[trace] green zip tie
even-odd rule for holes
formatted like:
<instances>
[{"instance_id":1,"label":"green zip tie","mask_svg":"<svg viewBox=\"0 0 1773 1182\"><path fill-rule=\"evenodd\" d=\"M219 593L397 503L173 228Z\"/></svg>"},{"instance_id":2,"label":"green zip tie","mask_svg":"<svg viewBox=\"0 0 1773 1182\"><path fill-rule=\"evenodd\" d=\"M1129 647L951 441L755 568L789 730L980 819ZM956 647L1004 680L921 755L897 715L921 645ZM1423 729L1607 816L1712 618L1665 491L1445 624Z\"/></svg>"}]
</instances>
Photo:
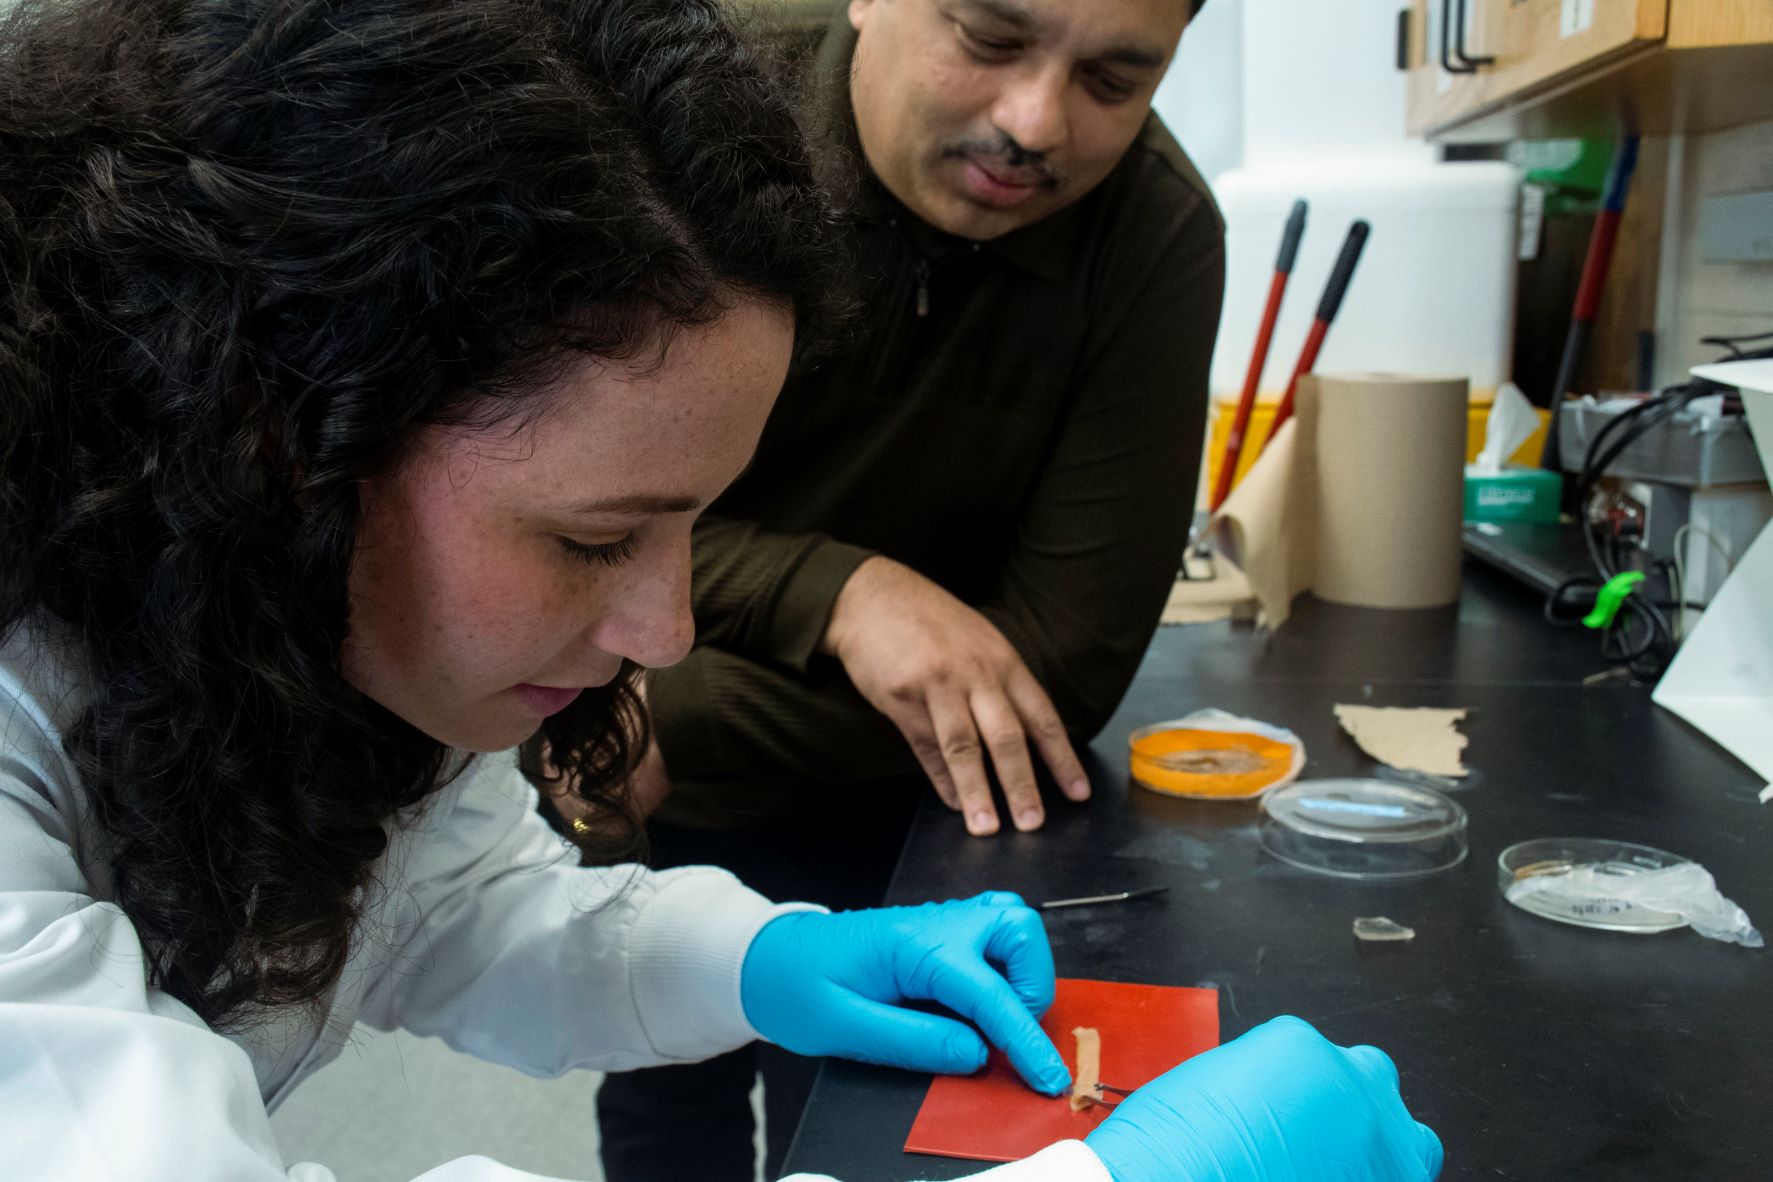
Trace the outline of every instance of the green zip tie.
<instances>
[{"instance_id":1,"label":"green zip tie","mask_svg":"<svg viewBox=\"0 0 1773 1182\"><path fill-rule=\"evenodd\" d=\"M1625 600L1645 577L1642 571L1628 571L1617 575L1607 581L1598 591L1595 606L1582 622L1589 629L1605 629L1612 624Z\"/></svg>"}]
</instances>

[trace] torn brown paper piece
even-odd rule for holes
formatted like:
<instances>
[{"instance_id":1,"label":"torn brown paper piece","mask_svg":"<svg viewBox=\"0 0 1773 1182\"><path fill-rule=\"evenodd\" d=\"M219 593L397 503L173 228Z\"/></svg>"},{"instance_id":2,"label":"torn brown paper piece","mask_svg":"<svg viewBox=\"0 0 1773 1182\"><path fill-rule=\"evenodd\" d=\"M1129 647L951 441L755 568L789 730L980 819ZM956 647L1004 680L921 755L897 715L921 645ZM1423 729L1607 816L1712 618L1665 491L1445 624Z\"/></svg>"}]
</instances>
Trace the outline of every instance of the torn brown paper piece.
<instances>
[{"instance_id":1,"label":"torn brown paper piece","mask_svg":"<svg viewBox=\"0 0 1773 1182\"><path fill-rule=\"evenodd\" d=\"M1469 740L1456 727L1468 715L1468 709L1370 707L1338 704L1333 709L1340 723L1362 749L1377 760L1395 768L1446 777L1463 777L1469 774L1461 759Z\"/></svg>"},{"instance_id":2,"label":"torn brown paper piece","mask_svg":"<svg viewBox=\"0 0 1773 1182\"><path fill-rule=\"evenodd\" d=\"M1220 556L1213 563L1213 579L1178 579L1173 586L1160 620L1165 625L1204 623L1233 618L1247 618L1254 614L1255 604L1248 578L1234 565Z\"/></svg>"},{"instance_id":3,"label":"torn brown paper piece","mask_svg":"<svg viewBox=\"0 0 1773 1182\"><path fill-rule=\"evenodd\" d=\"M1300 447L1300 437L1315 438L1317 418L1316 390L1311 382L1300 382L1294 415L1266 446L1260 457L1233 489L1213 521L1219 555L1243 571L1258 606L1257 624L1270 629L1278 628L1290 615L1293 599L1312 584L1315 560L1315 515L1311 499L1315 483L1315 449Z\"/></svg>"}]
</instances>

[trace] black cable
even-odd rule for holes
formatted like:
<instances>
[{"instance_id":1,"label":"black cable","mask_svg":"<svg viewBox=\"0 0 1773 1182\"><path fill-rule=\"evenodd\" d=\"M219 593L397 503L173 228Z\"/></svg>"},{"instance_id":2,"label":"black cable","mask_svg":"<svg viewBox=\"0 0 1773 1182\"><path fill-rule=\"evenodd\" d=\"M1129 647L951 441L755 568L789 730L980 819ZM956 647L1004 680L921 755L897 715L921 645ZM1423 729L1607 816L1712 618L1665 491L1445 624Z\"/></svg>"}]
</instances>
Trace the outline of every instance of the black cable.
<instances>
[{"instance_id":1,"label":"black cable","mask_svg":"<svg viewBox=\"0 0 1773 1182\"><path fill-rule=\"evenodd\" d=\"M1673 643L1673 635L1667 617L1653 601L1634 591L1626 596L1613 620L1601 630L1602 654L1610 663L1628 665L1636 673L1648 673L1659 667ZM1593 607L1604 584L1593 576L1579 575L1562 580L1547 596L1541 612L1548 623L1563 628L1579 626ZM1630 639L1633 621L1642 621L1642 636L1634 642ZM1642 665L1645 657L1656 657L1653 665ZM1570 598L1577 591L1584 597L1579 601Z\"/></svg>"},{"instance_id":2,"label":"black cable","mask_svg":"<svg viewBox=\"0 0 1773 1182\"><path fill-rule=\"evenodd\" d=\"M1550 624L1567 627L1581 623L1607 581L1614 577L1617 554L1603 554L1602 543L1590 518L1589 495L1601 475L1628 447L1717 385L1698 380L1665 390L1613 417L1598 429L1587 445L1576 488L1582 535L1596 576L1578 576L1562 581L1548 596L1542 612ZM1602 654L1609 662L1625 665L1635 673L1649 673L1646 657L1658 665L1673 646L1673 632L1666 616L1648 594L1628 593L1613 620L1602 631ZM1605 541L1609 550L1618 543L1618 537L1609 535ZM1584 592L1582 603L1570 600L1571 592ZM1580 615L1564 614L1570 608L1580 608Z\"/></svg>"},{"instance_id":3,"label":"black cable","mask_svg":"<svg viewBox=\"0 0 1773 1182\"><path fill-rule=\"evenodd\" d=\"M1542 612L1547 623L1557 627L1573 627L1581 622L1582 616L1586 615L1588 607L1577 606L1578 615L1570 616L1560 615L1558 610L1567 594L1578 587L1591 592L1598 592L1598 583L1591 576L1580 575L1569 577L1561 581L1547 595Z\"/></svg>"},{"instance_id":4,"label":"black cable","mask_svg":"<svg viewBox=\"0 0 1773 1182\"><path fill-rule=\"evenodd\" d=\"M1773 355L1773 350L1757 350L1745 352L1737 347L1743 343L1764 340L1773 340L1773 332L1726 336L1722 335L1704 337L1699 340L1701 344L1714 346L1728 350L1730 355L1726 360L1744 360Z\"/></svg>"},{"instance_id":5,"label":"black cable","mask_svg":"<svg viewBox=\"0 0 1773 1182\"><path fill-rule=\"evenodd\" d=\"M1665 643L1672 646L1672 631L1665 615L1647 599L1633 594L1624 600L1620 614L1615 623L1602 631L1602 654L1615 663L1632 665L1653 653L1659 654ZM1629 633L1629 626L1618 621L1632 618L1642 618L1646 623L1645 635L1637 645L1627 647L1622 644L1618 652L1608 653L1609 641L1616 637L1622 641Z\"/></svg>"},{"instance_id":6,"label":"black cable","mask_svg":"<svg viewBox=\"0 0 1773 1182\"><path fill-rule=\"evenodd\" d=\"M1626 449L1701 397L1713 393L1729 393L1730 387L1703 378L1665 389L1614 416L1600 426L1586 447L1575 490L1583 539L1596 575L1576 575L1557 584L1548 595L1542 610L1547 623L1561 627L1578 626L1593 607L1603 587L1616 575L1618 535L1608 534L1605 555L1590 514L1590 494L1601 477ZM1621 601L1613 619L1602 630L1602 654L1610 661L1627 666L1633 673L1646 674L1658 670L1675 648L1674 632L1662 608L1704 607L1686 600L1684 586L1678 590L1679 599L1659 602L1633 588ZM1704 338L1701 342L1729 350L1733 361L1773 356L1773 346L1747 352L1737 347L1740 343L1773 339L1773 332L1763 334ZM1632 623L1642 622L1642 637L1631 641ZM1570 599L1574 592L1583 592L1583 602Z\"/></svg>"},{"instance_id":7,"label":"black cable","mask_svg":"<svg viewBox=\"0 0 1773 1182\"><path fill-rule=\"evenodd\" d=\"M1576 502L1585 544L1594 567L1604 581L1615 574L1614 566L1602 554L1595 536L1594 523L1590 520L1589 499L1592 488L1609 466L1633 443L1707 393L1725 388L1714 383L1698 380L1666 390L1614 416L1598 430L1589 442L1576 486Z\"/></svg>"},{"instance_id":8,"label":"black cable","mask_svg":"<svg viewBox=\"0 0 1773 1182\"><path fill-rule=\"evenodd\" d=\"M1615 416L1598 431L1586 450L1581 478L1584 486L1591 486L1631 443L1708 392L1722 388L1713 383L1697 380L1664 391ZM1602 444L1616 430L1621 436L1604 449Z\"/></svg>"}]
</instances>

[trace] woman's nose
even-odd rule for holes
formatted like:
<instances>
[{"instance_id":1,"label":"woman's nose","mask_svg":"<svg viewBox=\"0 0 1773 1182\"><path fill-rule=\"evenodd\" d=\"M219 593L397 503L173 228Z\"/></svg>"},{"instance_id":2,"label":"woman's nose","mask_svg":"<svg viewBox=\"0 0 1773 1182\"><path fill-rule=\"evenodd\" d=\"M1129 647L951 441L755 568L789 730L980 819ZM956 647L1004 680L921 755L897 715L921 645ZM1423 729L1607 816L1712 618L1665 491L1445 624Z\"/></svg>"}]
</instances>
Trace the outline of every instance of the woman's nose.
<instances>
[{"instance_id":1,"label":"woman's nose","mask_svg":"<svg viewBox=\"0 0 1773 1182\"><path fill-rule=\"evenodd\" d=\"M693 647L695 628L691 606L691 569L687 536L650 561L644 554L636 555L617 589L616 600L595 633L597 647L652 669L672 665L684 659Z\"/></svg>"}]
</instances>

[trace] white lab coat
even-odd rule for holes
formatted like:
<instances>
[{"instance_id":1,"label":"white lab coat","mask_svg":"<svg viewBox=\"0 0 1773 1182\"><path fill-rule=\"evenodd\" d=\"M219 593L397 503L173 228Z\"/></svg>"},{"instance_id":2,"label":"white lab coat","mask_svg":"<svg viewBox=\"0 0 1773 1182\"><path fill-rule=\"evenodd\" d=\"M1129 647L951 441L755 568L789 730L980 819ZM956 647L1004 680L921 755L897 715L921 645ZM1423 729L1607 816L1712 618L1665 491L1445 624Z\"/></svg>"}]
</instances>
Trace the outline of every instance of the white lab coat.
<instances>
[{"instance_id":1,"label":"white lab coat","mask_svg":"<svg viewBox=\"0 0 1773 1182\"><path fill-rule=\"evenodd\" d=\"M225 1036L210 1029L185 1005L148 986L142 949L132 925L111 899L101 840L60 737L80 711L86 691L55 625L19 631L0 651L0 1155L10 1182L334 1182L331 1170L313 1163L286 1164L271 1134L267 1111L341 1050L354 1022L436 1036L459 1050L545 1078L577 1068L613 1070L710 1057L758 1038L741 1008L739 984L743 955L762 924L795 906L775 906L718 869L580 868L533 810L534 796L509 755L479 758L395 831L348 964L321 1017L301 1008L279 1011L246 1033ZM1027 1160L977 1176L1000 1182L1110 1182L1097 1157L1079 1142L1065 1142ZM427 1171L422 1182L536 1182L534 1175L470 1156Z\"/></svg>"}]
</instances>

